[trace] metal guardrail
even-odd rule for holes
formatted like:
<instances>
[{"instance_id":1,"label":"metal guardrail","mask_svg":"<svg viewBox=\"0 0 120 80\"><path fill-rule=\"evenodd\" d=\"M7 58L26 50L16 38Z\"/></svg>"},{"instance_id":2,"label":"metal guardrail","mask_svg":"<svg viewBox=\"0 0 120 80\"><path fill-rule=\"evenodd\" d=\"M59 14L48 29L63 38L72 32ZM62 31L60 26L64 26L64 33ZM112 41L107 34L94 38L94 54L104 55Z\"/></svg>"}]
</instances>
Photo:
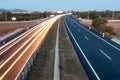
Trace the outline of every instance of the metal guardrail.
<instances>
[{"instance_id":1,"label":"metal guardrail","mask_svg":"<svg viewBox=\"0 0 120 80\"><path fill-rule=\"evenodd\" d=\"M28 60L27 62L26 60L26 65L25 63L23 67L17 76L15 80L25 80L25 76L26 78L27 73L30 69L31 65L32 65L34 60L35 60L36 56L39 52L39 47L30 57Z\"/></svg>"},{"instance_id":2,"label":"metal guardrail","mask_svg":"<svg viewBox=\"0 0 120 80\"><path fill-rule=\"evenodd\" d=\"M3 40L6 44L7 43L13 39L17 37L23 33L27 31L27 27L22 30L18 32L17 33L10 36L1 41L0 42L0 46L4 45ZM37 25L36 23L35 25L31 26L29 26L29 30L30 29Z\"/></svg>"},{"instance_id":3,"label":"metal guardrail","mask_svg":"<svg viewBox=\"0 0 120 80\"><path fill-rule=\"evenodd\" d=\"M33 62L35 59L38 53L40 52L41 44L40 44L38 48L37 50L36 48L36 50L29 58L26 62L23 67L19 73L16 77L15 80L25 80L25 79L27 75L28 70L29 71L31 66L33 63ZM46 37L45 37L42 42L43 44L44 40L45 38L46 40ZM48 34L48 33L47 32L47 34Z\"/></svg>"}]
</instances>

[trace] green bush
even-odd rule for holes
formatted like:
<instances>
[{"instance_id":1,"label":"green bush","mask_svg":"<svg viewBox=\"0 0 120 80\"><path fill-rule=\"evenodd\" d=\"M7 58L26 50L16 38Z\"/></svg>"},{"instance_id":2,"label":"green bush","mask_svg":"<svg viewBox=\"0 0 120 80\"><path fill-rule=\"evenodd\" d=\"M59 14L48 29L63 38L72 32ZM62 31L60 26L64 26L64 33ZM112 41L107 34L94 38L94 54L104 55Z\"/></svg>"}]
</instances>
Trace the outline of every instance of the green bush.
<instances>
[{"instance_id":1,"label":"green bush","mask_svg":"<svg viewBox=\"0 0 120 80\"><path fill-rule=\"evenodd\" d=\"M101 25L98 30L100 31L98 32L102 32L106 33L106 36L111 37L109 36L115 35L117 34L113 31L114 29L112 27L104 25Z\"/></svg>"},{"instance_id":2,"label":"green bush","mask_svg":"<svg viewBox=\"0 0 120 80\"><path fill-rule=\"evenodd\" d=\"M96 28L98 28L102 25L108 24L106 23L108 22L107 19L103 18L96 18L98 19L94 19L92 23L92 26Z\"/></svg>"},{"instance_id":3,"label":"green bush","mask_svg":"<svg viewBox=\"0 0 120 80\"><path fill-rule=\"evenodd\" d=\"M108 33L113 32L114 29L112 27L104 25L102 25L99 27L99 31L106 32L110 32Z\"/></svg>"},{"instance_id":4,"label":"green bush","mask_svg":"<svg viewBox=\"0 0 120 80\"><path fill-rule=\"evenodd\" d=\"M97 12L90 12L89 17L92 21L93 20L99 18L99 16Z\"/></svg>"}]
</instances>

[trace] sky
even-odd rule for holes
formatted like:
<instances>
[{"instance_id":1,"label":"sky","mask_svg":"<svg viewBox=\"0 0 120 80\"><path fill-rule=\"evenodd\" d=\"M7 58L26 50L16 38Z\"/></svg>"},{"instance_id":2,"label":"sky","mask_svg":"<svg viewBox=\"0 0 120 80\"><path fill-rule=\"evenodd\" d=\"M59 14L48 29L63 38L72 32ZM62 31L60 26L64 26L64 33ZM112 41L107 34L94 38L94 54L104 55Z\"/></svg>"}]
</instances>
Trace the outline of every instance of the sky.
<instances>
[{"instance_id":1,"label":"sky","mask_svg":"<svg viewBox=\"0 0 120 80\"><path fill-rule=\"evenodd\" d=\"M87 11L91 10L89 11L94 10L100 11L107 10L120 10L120 0L0 0L0 8L7 9L22 9L32 11L72 11L70 10L77 11Z\"/></svg>"}]
</instances>

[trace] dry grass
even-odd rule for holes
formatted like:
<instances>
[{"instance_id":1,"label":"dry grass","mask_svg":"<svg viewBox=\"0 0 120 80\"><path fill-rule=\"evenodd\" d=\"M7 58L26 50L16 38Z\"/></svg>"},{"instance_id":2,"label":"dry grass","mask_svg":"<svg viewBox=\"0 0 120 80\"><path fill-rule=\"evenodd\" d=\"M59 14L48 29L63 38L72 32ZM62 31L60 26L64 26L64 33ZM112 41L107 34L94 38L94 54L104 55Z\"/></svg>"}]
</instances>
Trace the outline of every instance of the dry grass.
<instances>
[{"instance_id":1,"label":"dry grass","mask_svg":"<svg viewBox=\"0 0 120 80\"><path fill-rule=\"evenodd\" d=\"M120 22L108 22L107 25L110 26L114 28L114 32L120 35ZM91 25L91 22L82 21L81 23L89 25Z\"/></svg>"},{"instance_id":2,"label":"dry grass","mask_svg":"<svg viewBox=\"0 0 120 80\"><path fill-rule=\"evenodd\" d=\"M106 25L110 26L114 28L114 32L115 32L120 35L120 22L110 22Z\"/></svg>"},{"instance_id":3,"label":"dry grass","mask_svg":"<svg viewBox=\"0 0 120 80\"><path fill-rule=\"evenodd\" d=\"M2 36L9 33L14 31L15 30L19 28L24 28L30 26L32 26L36 24L35 22L25 22L27 23L24 22L22 23L0 23L0 36Z\"/></svg>"}]
</instances>

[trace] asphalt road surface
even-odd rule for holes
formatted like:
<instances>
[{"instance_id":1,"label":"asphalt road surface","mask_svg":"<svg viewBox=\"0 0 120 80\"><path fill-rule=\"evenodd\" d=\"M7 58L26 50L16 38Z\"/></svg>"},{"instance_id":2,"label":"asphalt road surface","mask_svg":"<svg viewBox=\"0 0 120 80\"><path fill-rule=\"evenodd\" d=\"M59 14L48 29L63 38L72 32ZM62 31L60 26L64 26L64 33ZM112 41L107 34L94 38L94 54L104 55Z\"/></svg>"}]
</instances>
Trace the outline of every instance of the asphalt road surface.
<instances>
[{"instance_id":1,"label":"asphalt road surface","mask_svg":"<svg viewBox=\"0 0 120 80\"><path fill-rule=\"evenodd\" d=\"M113 42L108 39L101 37L100 35L93 32L92 31L94 30L90 30L85 26L79 23L71 16L65 16L65 18L64 19L67 30L68 33L74 47L77 53L79 58L82 62L82 64L90 80L120 80L120 46Z\"/></svg>"}]
</instances>

